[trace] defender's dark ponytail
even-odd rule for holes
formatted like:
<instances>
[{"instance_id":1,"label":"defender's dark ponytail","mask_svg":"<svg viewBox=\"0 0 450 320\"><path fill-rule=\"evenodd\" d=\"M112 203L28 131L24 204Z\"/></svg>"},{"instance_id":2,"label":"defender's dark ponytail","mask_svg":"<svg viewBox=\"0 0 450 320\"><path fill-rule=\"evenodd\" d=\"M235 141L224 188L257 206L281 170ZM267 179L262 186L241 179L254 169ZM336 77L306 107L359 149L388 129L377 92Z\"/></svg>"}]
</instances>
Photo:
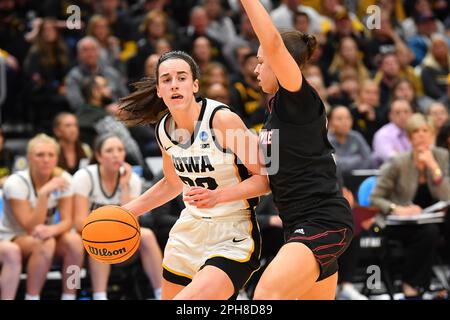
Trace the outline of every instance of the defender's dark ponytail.
<instances>
[{"instance_id":1,"label":"defender's dark ponytail","mask_svg":"<svg viewBox=\"0 0 450 320\"><path fill-rule=\"evenodd\" d=\"M317 41L314 35L308 34L295 30L281 32L281 36L286 47L289 52L297 63L301 68L306 64L311 57L314 51L317 46Z\"/></svg>"}]
</instances>

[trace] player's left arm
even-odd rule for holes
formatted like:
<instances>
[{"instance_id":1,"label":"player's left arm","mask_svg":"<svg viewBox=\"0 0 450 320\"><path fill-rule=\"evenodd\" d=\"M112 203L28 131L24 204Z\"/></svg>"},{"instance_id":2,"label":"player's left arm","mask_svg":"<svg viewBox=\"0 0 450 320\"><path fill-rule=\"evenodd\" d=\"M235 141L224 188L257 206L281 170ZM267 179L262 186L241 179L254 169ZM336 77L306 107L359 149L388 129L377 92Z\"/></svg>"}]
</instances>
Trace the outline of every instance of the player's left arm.
<instances>
[{"instance_id":1,"label":"player's left arm","mask_svg":"<svg viewBox=\"0 0 450 320\"><path fill-rule=\"evenodd\" d=\"M228 202L252 198L268 193L270 190L268 179L265 168L261 163L261 153L259 149L258 137L248 129L238 115L226 109L224 110L219 110L214 117L213 122L214 133L220 146L233 152L241 163L245 165L249 172L252 176L236 185L218 188L214 190L198 187L192 187L185 195L184 200L200 208L210 208L220 203Z\"/></svg>"}]
</instances>

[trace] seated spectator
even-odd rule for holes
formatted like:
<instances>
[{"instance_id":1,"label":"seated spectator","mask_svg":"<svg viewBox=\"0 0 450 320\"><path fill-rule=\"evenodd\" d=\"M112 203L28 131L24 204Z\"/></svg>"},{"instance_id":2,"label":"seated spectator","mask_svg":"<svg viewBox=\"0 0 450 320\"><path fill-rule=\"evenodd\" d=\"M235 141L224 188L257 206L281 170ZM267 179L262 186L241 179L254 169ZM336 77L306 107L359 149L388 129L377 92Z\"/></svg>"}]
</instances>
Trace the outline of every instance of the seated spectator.
<instances>
[{"instance_id":1,"label":"seated spectator","mask_svg":"<svg viewBox=\"0 0 450 320\"><path fill-rule=\"evenodd\" d=\"M0 239L0 300L13 300L15 299L20 280L20 276L22 268L22 264L20 247L16 243L9 241L4 241Z\"/></svg>"},{"instance_id":2,"label":"seated spectator","mask_svg":"<svg viewBox=\"0 0 450 320\"><path fill-rule=\"evenodd\" d=\"M369 146L371 146L375 132L387 123L387 114L379 105L380 97L378 85L372 80L366 80L361 84L358 97L355 102L350 107L353 120L353 127L352 129L362 134Z\"/></svg>"},{"instance_id":3,"label":"seated spectator","mask_svg":"<svg viewBox=\"0 0 450 320\"><path fill-rule=\"evenodd\" d=\"M142 38L138 40L137 46L138 44L137 53L132 57L131 57L127 63L128 78L133 82L141 78L144 74L142 68L142 66L149 55L156 53L157 49L156 49L158 40L164 39L169 42L170 46L172 46L171 42L175 40L173 35L168 31L168 18L165 12L158 10L153 10L148 12L140 26L139 29Z\"/></svg>"},{"instance_id":4,"label":"seated spectator","mask_svg":"<svg viewBox=\"0 0 450 320\"><path fill-rule=\"evenodd\" d=\"M442 103L438 102L434 102L429 105L427 110L427 114L432 120L434 125L435 131L435 132L439 133L441 129L445 122L446 123L449 119L449 113L446 107Z\"/></svg>"},{"instance_id":5,"label":"seated spectator","mask_svg":"<svg viewBox=\"0 0 450 320\"><path fill-rule=\"evenodd\" d=\"M120 41L117 37L113 36L108 20L103 16L98 14L91 17L88 24L87 29L87 35L95 38L98 42L100 46L100 59L102 64L112 67L121 72L125 71L123 63L120 59L121 52Z\"/></svg>"},{"instance_id":6,"label":"seated spectator","mask_svg":"<svg viewBox=\"0 0 450 320\"><path fill-rule=\"evenodd\" d=\"M82 140L87 142L92 146L95 138L97 135L114 132L125 142L125 147L127 151L127 161L135 165L139 165L143 170L144 177L148 180L152 180L153 175L150 169L146 163L142 154L141 149L135 140L131 135L129 130L122 122L118 121L118 104L112 103L111 96L111 89L107 80L103 77L99 76L91 77L84 80L82 86L83 95L88 103L81 107L77 114L81 131Z\"/></svg>"},{"instance_id":7,"label":"seated spectator","mask_svg":"<svg viewBox=\"0 0 450 320\"><path fill-rule=\"evenodd\" d=\"M243 58L241 68L241 73L238 80L234 82L231 90L231 104L249 128L252 128L258 131L261 129L264 121L265 108L261 103L261 101L263 94L260 88L257 76L254 71L258 63L257 54L253 52L248 54Z\"/></svg>"},{"instance_id":8,"label":"seated spectator","mask_svg":"<svg viewBox=\"0 0 450 320\"><path fill-rule=\"evenodd\" d=\"M72 175L82 167L86 167L92 156L92 152L89 146L79 140L79 128L76 116L70 113L63 112L57 115L54 120L53 129L54 134L60 146L60 154L58 162L58 166Z\"/></svg>"},{"instance_id":9,"label":"seated spectator","mask_svg":"<svg viewBox=\"0 0 450 320\"><path fill-rule=\"evenodd\" d=\"M328 100L331 105L343 105L349 107L358 99L359 87L359 83L357 72L353 67L349 66L345 66L340 70L337 81L328 90Z\"/></svg>"},{"instance_id":10,"label":"seated spectator","mask_svg":"<svg viewBox=\"0 0 450 320\"><path fill-rule=\"evenodd\" d=\"M54 115L62 111L68 111L70 107L65 95L64 78L69 71L72 63L68 48L57 29L56 20L49 18L45 18L39 26L38 32L33 41L33 45L28 53L24 63L24 70L29 83L26 89L28 93L27 97L30 105L32 120L35 132L43 131L49 135L51 131L52 122Z\"/></svg>"},{"instance_id":11,"label":"seated spectator","mask_svg":"<svg viewBox=\"0 0 450 320\"><path fill-rule=\"evenodd\" d=\"M376 165L378 166L387 160L399 153L409 151L411 150L411 145L409 139L407 138L406 125L413 112L411 106L407 100L394 100L391 104L389 115L390 122L382 127L375 133L373 143L373 157Z\"/></svg>"},{"instance_id":12,"label":"seated spectator","mask_svg":"<svg viewBox=\"0 0 450 320\"><path fill-rule=\"evenodd\" d=\"M362 53L360 52L356 42L352 37L348 36L342 38L338 48L334 56L331 64L328 71L330 77L337 81L339 77L338 75L344 67L349 67L355 70L358 82L361 83L367 79L368 79L370 75L368 70L362 61Z\"/></svg>"},{"instance_id":13,"label":"seated spectator","mask_svg":"<svg viewBox=\"0 0 450 320\"><path fill-rule=\"evenodd\" d=\"M391 100L404 99L408 101L411 105L413 112L417 112L426 113L427 107L434 101L428 97L423 95L419 97L416 94L416 90L414 89L414 85L409 79L405 78L398 78L395 82L391 90Z\"/></svg>"},{"instance_id":14,"label":"seated spectator","mask_svg":"<svg viewBox=\"0 0 450 320\"><path fill-rule=\"evenodd\" d=\"M427 11L425 12L418 12L414 17L414 21L417 28L417 34L413 35L408 41L408 45L413 52L415 58L412 64L414 67L421 64L427 53L429 46L431 37L437 30L436 20L434 15L432 11ZM426 84L423 82L424 86Z\"/></svg>"},{"instance_id":15,"label":"seated spectator","mask_svg":"<svg viewBox=\"0 0 450 320\"><path fill-rule=\"evenodd\" d=\"M210 99L212 99L220 102L226 105L230 105L230 93L228 87L220 83L212 83L214 84L207 85L205 88L205 96L206 96Z\"/></svg>"},{"instance_id":16,"label":"seated spectator","mask_svg":"<svg viewBox=\"0 0 450 320\"><path fill-rule=\"evenodd\" d=\"M4 145L5 139L3 133L3 131L0 127L0 188L2 188L4 183L12 171L13 161L13 154L7 150L5 150Z\"/></svg>"},{"instance_id":17,"label":"seated spectator","mask_svg":"<svg viewBox=\"0 0 450 320\"><path fill-rule=\"evenodd\" d=\"M431 42L429 50L422 63L421 77L424 88L424 93L428 96L434 99L441 99L446 95L447 87L447 78L450 71L450 56L447 37L440 35L435 35L431 38Z\"/></svg>"},{"instance_id":18,"label":"seated spectator","mask_svg":"<svg viewBox=\"0 0 450 320\"><path fill-rule=\"evenodd\" d=\"M208 35L214 39L222 45L231 42L235 40L237 36L234 24L230 17L227 16L220 0L204 0L203 3L209 22L208 27Z\"/></svg>"},{"instance_id":19,"label":"seated spectator","mask_svg":"<svg viewBox=\"0 0 450 320\"><path fill-rule=\"evenodd\" d=\"M51 268L54 256L62 257L62 300L76 300L76 289L70 286L68 267L77 266L81 268L83 260L83 247L80 235L71 232L72 222L72 194L71 177L68 173L57 167L59 146L55 140L44 134L39 134L28 142L28 154L29 170L20 171L10 176L4 184L4 214L1 219L0 228L0 239L12 241L20 247L27 271L26 300L39 300L41 291L46 280L47 273ZM56 220L56 213L57 209L59 213L59 221Z\"/></svg>"},{"instance_id":20,"label":"seated spectator","mask_svg":"<svg viewBox=\"0 0 450 320\"><path fill-rule=\"evenodd\" d=\"M440 200L450 201L450 184L448 175L449 155L447 151L437 147L433 147L434 135L433 123L422 114L414 114L407 123L406 130L412 146L412 150L396 156L390 161L382 166L380 175L377 180L376 186L370 197L371 205L379 208L382 213L376 220L380 228L385 226L384 216L390 214L402 216L413 216L421 213L423 209ZM432 271L432 267L439 237L439 227L435 224L422 224L424 225L388 226L383 233L389 238L399 241L403 244L405 251L405 262L402 267L403 283L403 292L406 297L416 297L429 287Z\"/></svg>"},{"instance_id":21,"label":"seated spectator","mask_svg":"<svg viewBox=\"0 0 450 320\"><path fill-rule=\"evenodd\" d=\"M450 73L449 73L446 80L447 81L446 94L440 99L438 100L441 102L446 106L447 110L450 110Z\"/></svg>"},{"instance_id":22,"label":"seated spectator","mask_svg":"<svg viewBox=\"0 0 450 320\"><path fill-rule=\"evenodd\" d=\"M396 52L398 59L400 67L400 77L408 79L412 83L416 96L420 98L424 96L424 91L422 81L420 77L413 66L411 65L414 58L414 56L410 48L406 46L400 46L396 48Z\"/></svg>"},{"instance_id":23,"label":"seated spectator","mask_svg":"<svg viewBox=\"0 0 450 320\"><path fill-rule=\"evenodd\" d=\"M95 38L87 36L80 40L77 45L79 64L71 69L65 80L67 98L73 110L77 112L86 101L82 93L82 83L87 77L96 76L101 76L107 79L109 86L111 89L111 98L113 101L117 101L119 97L124 96L128 93L122 78L118 71L111 67L102 65L100 59L100 46L98 42Z\"/></svg>"},{"instance_id":24,"label":"seated spectator","mask_svg":"<svg viewBox=\"0 0 450 320\"><path fill-rule=\"evenodd\" d=\"M395 52L389 52L380 56L379 60L377 73L375 75L374 79L376 83L378 83L380 91L380 106L383 110L387 111L392 90L393 86L401 77L401 72L399 60Z\"/></svg>"},{"instance_id":25,"label":"seated spectator","mask_svg":"<svg viewBox=\"0 0 450 320\"><path fill-rule=\"evenodd\" d=\"M350 175L352 170L359 169L368 169L373 168L370 148L360 133L352 130L352 118L350 112L346 106L338 106L331 109L329 116L329 139L335 150L336 164L343 175Z\"/></svg>"},{"instance_id":26,"label":"seated spectator","mask_svg":"<svg viewBox=\"0 0 450 320\"><path fill-rule=\"evenodd\" d=\"M96 140L94 148L95 156L95 163L79 171L74 175L73 182L75 195L74 200L74 213L76 229L81 233L84 220L92 210L105 205L123 205L132 200L141 194L141 180L132 170L131 166L125 162L125 147L119 137L113 134L100 135ZM144 269L151 282L155 298L160 299L162 275L162 254L153 232L146 228L141 228L141 242L139 251ZM110 269L110 265L99 262L89 256L89 262L94 300L107 300L107 286ZM123 173L119 172L123 167Z\"/></svg>"}]
</instances>

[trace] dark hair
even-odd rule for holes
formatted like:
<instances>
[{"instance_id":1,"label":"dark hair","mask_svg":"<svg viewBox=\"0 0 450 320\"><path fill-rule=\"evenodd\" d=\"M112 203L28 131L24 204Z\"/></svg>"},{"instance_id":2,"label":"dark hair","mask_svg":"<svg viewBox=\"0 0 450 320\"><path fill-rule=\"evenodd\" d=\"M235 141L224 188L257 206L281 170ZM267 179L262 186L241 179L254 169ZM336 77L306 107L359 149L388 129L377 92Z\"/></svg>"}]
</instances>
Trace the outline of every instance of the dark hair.
<instances>
[{"instance_id":1,"label":"dark hair","mask_svg":"<svg viewBox=\"0 0 450 320\"><path fill-rule=\"evenodd\" d=\"M120 110L119 115L120 119L130 125L143 124L148 124L157 122L163 114L167 112L167 107L162 99L158 97L156 88L159 77L159 66L165 61L173 59L181 59L188 63L190 67L194 81L200 78L200 71L199 67L192 57L183 51L171 51L161 55L156 66L155 74L141 79L140 81L133 83L135 91L127 96L120 98Z\"/></svg>"},{"instance_id":2,"label":"dark hair","mask_svg":"<svg viewBox=\"0 0 450 320\"><path fill-rule=\"evenodd\" d=\"M294 30L287 31L281 32L281 36L283 40L284 44L289 52L301 68L306 64L311 57L314 51L317 46L317 41L315 36L298 31Z\"/></svg>"},{"instance_id":3,"label":"dark hair","mask_svg":"<svg viewBox=\"0 0 450 320\"><path fill-rule=\"evenodd\" d=\"M447 120L440 129L437 135L436 140L436 146L446 148L444 149L449 149L448 139L450 136L450 120Z\"/></svg>"},{"instance_id":4,"label":"dark hair","mask_svg":"<svg viewBox=\"0 0 450 320\"><path fill-rule=\"evenodd\" d=\"M298 10L297 9L294 13L293 21L295 25L297 18L301 17L305 17L308 21L309 23L310 19L307 13L303 11Z\"/></svg>"},{"instance_id":5,"label":"dark hair","mask_svg":"<svg viewBox=\"0 0 450 320\"><path fill-rule=\"evenodd\" d=\"M96 80L96 76L90 76L82 80L81 85L81 92L83 97L87 103L90 103L92 96L92 95L93 90L97 84Z\"/></svg>"},{"instance_id":6,"label":"dark hair","mask_svg":"<svg viewBox=\"0 0 450 320\"><path fill-rule=\"evenodd\" d=\"M54 117L53 122L53 128L58 128L62 119L63 118L67 116L74 116L76 115L70 112L64 111L59 113Z\"/></svg>"},{"instance_id":7,"label":"dark hair","mask_svg":"<svg viewBox=\"0 0 450 320\"><path fill-rule=\"evenodd\" d=\"M90 162L90 164L98 164L98 162L96 156L98 153L99 155L103 146L106 141L107 140L111 138L115 138L119 139L122 143L124 146L124 143L120 136L113 132L109 132L98 135L95 139L93 144L93 148L94 154Z\"/></svg>"}]
</instances>

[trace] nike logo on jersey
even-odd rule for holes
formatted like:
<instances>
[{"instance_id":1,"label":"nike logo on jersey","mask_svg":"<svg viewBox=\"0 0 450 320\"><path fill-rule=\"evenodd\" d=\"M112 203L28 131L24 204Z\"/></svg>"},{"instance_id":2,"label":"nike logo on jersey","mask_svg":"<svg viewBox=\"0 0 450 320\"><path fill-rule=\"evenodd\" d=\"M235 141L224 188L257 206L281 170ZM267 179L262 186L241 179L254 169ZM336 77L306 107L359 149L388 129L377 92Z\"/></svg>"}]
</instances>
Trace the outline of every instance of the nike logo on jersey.
<instances>
[{"instance_id":1,"label":"nike logo on jersey","mask_svg":"<svg viewBox=\"0 0 450 320\"><path fill-rule=\"evenodd\" d=\"M170 146L166 148L165 146L165 149L166 151L170 149L172 146Z\"/></svg>"},{"instance_id":2,"label":"nike logo on jersey","mask_svg":"<svg viewBox=\"0 0 450 320\"><path fill-rule=\"evenodd\" d=\"M242 239L236 240L236 237L235 239L234 237L232 241L235 243L241 242L245 240L247 239L245 238Z\"/></svg>"},{"instance_id":3,"label":"nike logo on jersey","mask_svg":"<svg viewBox=\"0 0 450 320\"><path fill-rule=\"evenodd\" d=\"M298 229L297 229L293 232L295 233L299 233L304 235L305 233L304 229L302 228Z\"/></svg>"}]
</instances>

